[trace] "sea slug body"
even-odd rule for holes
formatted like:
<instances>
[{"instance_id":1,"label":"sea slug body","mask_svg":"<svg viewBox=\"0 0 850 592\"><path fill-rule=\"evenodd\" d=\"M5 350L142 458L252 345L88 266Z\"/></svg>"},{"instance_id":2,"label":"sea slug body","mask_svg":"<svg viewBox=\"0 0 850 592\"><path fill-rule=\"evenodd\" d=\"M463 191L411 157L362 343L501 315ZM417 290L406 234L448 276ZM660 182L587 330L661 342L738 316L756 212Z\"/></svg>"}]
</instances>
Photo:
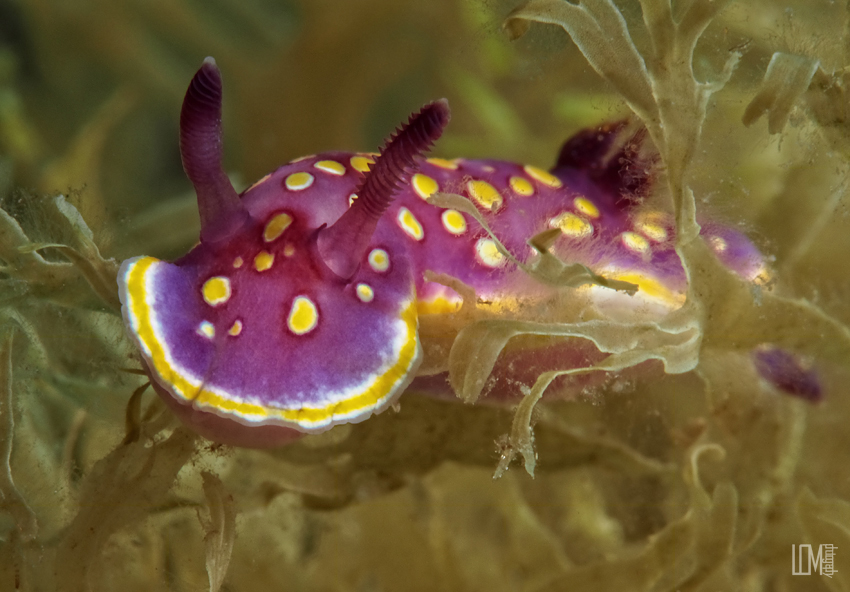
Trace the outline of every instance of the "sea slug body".
<instances>
[{"instance_id":1,"label":"sea slug body","mask_svg":"<svg viewBox=\"0 0 850 592\"><path fill-rule=\"evenodd\" d=\"M378 154L329 152L286 163L238 195L221 169L220 139L221 79L215 63L208 57L188 88L181 118L181 151L185 170L196 188L201 216L201 242L186 255L171 263L144 256L125 260L118 278L125 322L142 355L155 388L183 420L210 439L250 446L270 446L342 423L360 422L392 405L414 380L424 356L419 318L456 316L463 302L458 291L426 278L426 273L455 277L495 311L552 297L554 288L533 281L504 252L512 253L523 265L538 256L526 241L551 228L561 231L550 251L561 260L581 263L604 277L637 285L633 296L596 285L575 293L601 316L656 319L683 305L688 284L674 248L675 230L668 214L638 206L623 196L638 193L648 174L626 174L619 154L610 157L623 126L611 125L581 133L566 144L553 170L502 161L428 158L424 155L449 121L447 102L427 104ZM739 275L755 282L765 271L762 255L741 232L707 222L702 233L722 263ZM468 213L428 202L437 193L455 193L470 199L490 228L490 234ZM600 358L589 346L562 343L547 350L569 364ZM432 375L419 379L425 391L441 382Z\"/></svg>"}]
</instances>

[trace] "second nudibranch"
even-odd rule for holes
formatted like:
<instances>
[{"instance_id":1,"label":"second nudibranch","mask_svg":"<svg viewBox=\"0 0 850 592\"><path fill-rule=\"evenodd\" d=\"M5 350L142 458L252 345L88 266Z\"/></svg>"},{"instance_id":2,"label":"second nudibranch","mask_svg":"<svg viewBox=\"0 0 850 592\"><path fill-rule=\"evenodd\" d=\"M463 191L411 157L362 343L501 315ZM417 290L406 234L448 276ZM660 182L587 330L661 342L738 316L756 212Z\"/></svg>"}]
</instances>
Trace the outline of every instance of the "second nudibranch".
<instances>
[{"instance_id":1,"label":"second nudibranch","mask_svg":"<svg viewBox=\"0 0 850 592\"><path fill-rule=\"evenodd\" d=\"M412 382L423 355L418 330L418 315L454 313L462 300L451 288L425 280L425 271L447 274L470 286L483 301L519 301L549 292L506 259L490 235L469 215L426 202L436 192L463 194L475 204L503 245L523 262L536 256L525 241L545 230L558 227L562 233L552 250L562 260L585 264L599 274L638 285L638 293L631 297L603 288L591 289L599 310L612 315L634 312L657 316L682 305L687 281L673 247L673 228L667 216L649 211L636 215L620 196L626 183L619 170L598 167L611 148L616 126L581 134L566 144L553 171L493 160L447 160L423 157L450 119L445 100L427 105L391 138L379 155L335 152L299 159L281 167L238 196L221 168L221 76L214 62L208 58L190 83L181 114L181 151L184 167L197 192L201 221L200 244L173 264L144 256L123 263L119 281L125 321L142 354L155 388L183 420L211 439L245 445L270 445L341 423L361 421L391 405ZM745 236L726 227L704 223L702 232L723 264L752 281L765 271L761 255Z\"/></svg>"}]
</instances>

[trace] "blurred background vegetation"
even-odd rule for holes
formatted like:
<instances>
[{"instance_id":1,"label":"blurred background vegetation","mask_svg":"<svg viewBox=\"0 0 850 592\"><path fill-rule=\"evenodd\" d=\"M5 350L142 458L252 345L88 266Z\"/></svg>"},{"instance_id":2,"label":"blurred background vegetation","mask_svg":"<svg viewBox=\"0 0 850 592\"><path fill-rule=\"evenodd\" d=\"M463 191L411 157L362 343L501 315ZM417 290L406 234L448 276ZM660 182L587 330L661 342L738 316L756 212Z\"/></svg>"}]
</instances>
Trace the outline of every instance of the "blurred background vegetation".
<instances>
[{"instance_id":1,"label":"blurred background vegetation","mask_svg":"<svg viewBox=\"0 0 850 592\"><path fill-rule=\"evenodd\" d=\"M516 468L493 482L500 437L510 429L511 410L407 397L400 410L271 452L222 449L175 428L149 393L127 404L141 380L125 370L140 367L118 316L82 279L65 272L23 279L2 271L0 281L4 398L0 405L2 450L10 468L0 480L0 589L5 590L412 590L847 590L850 562L842 578L791 578L788 557L791 543L832 542L850 559L850 441L846 367L822 368L828 400L816 408L782 397L758 381L746 359L734 354L706 360L703 369L724 379L708 383L694 373L647 384L627 381L542 410L536 430L539 465L535 481ZM434 154L447 157L490 156L550 167L563 140L580 128L622 117L628 111L559 28L538 26L513 44L499 28L517 0L0 0L0 202L48 263L65 266L63 252L43 245L69 244L102 264L140 254L174 259L198 240L195 198L180 166L177 137L180 102L189 80L205 56L214 55L223 72L226 167L240 189L291 158L327 150L372 150L412 111L434 98L448 97L454 118ZM848 6L824 0L751 0L728 5L699 44L695 69L698 79L717 71L731 50L742 51L742 62L726 89L713 97L691 180L701 211L745 230L768 255L785 293L813 301L847 325L850 321L850 235L847 216L848 146L841 119L831 129L800 108L781 132L770 135L764 120L745 128L740 120L776 50L817 59L827 76L824 88L840 89L848 62ZM638 1L617 1L641 48L646 47ZM94 233L89 236L51 197L63 193ZM665 208L663 186L654 199Z\"/></svg>"}]
</instances>

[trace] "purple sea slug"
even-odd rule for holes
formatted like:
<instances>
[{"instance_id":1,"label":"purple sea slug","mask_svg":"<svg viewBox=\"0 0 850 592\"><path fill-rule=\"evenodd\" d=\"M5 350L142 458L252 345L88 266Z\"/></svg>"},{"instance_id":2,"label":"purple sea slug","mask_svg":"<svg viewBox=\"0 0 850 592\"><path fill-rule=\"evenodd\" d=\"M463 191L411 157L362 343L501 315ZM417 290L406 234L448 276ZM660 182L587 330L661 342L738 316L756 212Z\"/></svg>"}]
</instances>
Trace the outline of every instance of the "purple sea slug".
<instances>
[{"instance_id":1,"label":"purple sea slug","mask_svg":"<svg viewBox=\"0 0 850 592\"><path fill-rule=\"evenodd\" d=\"M154 388L185 423L209 439L245 446L272 446L343 423L360 422L390 406L413 383L423 391L450 390L443 374L416 377L423 358L419 316L456 314L462 304L461 294L446 285L425 279L427 271L457 278L485 302L528 301L557 289L529 278L505 253L525 263L538 255L526 242L543 231L559 229L550 251L563 261L582 263L604 278L636 287L632 295L597 285L582 290L601 316L627 316L635 311L657 318L683 305L687 286L685 275L673 247L674 228L667 214L642 208L622 196L639 194L650 177L614 142L623 125L612 125L582 132L566 143L553 170L494 160L424 158L450 120L445 99L427 105L389 139L380 154L332 152L291 161L237 195L221 167L221 75L214 61L208 57L191 82L181 112L180 146L184 169L196 189L201 222L200 243L173 264L145 256L125 260L118 277L124 320L142 355ZM508 352L493 374L521 380L531 358L548 360L554 365L591 365L605 356L585 340L563 340L543 346L543 351ZM708 221L701 232L720 260L738 275L755 282L766 271L761 254L742 233ZM439 192L465 195L477 207L493 234L465 212L428 203ZM782 355L759 356L757 366L781 388L786 382Z\"/></svg>"}]
</instances>

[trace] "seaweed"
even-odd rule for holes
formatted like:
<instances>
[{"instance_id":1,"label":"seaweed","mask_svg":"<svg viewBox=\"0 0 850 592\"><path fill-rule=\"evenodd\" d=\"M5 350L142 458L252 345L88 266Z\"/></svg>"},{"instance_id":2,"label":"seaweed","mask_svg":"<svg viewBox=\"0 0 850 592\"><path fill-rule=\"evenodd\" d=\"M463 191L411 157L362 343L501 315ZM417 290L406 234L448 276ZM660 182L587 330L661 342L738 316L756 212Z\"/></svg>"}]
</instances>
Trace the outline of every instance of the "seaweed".
<instances>
[{"instance_id":1,"label":"seaweed","mask_svg":"<svg viewBox=\"0 0 850 592\"><path fill-rule=\"evenodd\" d=\"M702 348L731 348L742 352L763 343L774 343L840 363L850 358L850 330L808 301L780 296L770 290L757 290L721 265L699 237L696 201L686 179L699 143L710 98L728 82L741 56L731 51L715 81L698 82L693 73L694 52L699 38L725 2L692 1L675 15L670 0L643 0L641 6L650 48L644 55L636 48L622 15L611 0L587 0L576 5L560 0L532 0L510 13L503 26L514 39L528 31L528 20L560 25L569 33L592 67L620 93L625 101L644 124L660 154L664 166L677 229L676 250L689 279L685 305L653 327L596 322L593 327L527 327L511 320L500 323L498 336L480 325L472 325L463 332L478 332L469 342L458 336L458 350L469 351L471 343L485 343L493 362L509 338L521 334L569 335L589 338L601 351L613 354L598 366L543 374L520 406L509 440L524 456L526 468L532 474L535 463L530 428L531 409L551 381L561 375L599 370L618 371L654 358L662 361L668 374L696 369ZM744 114L744 124L753 122L763 111L770 111L770 133L780 130L793 104L809 85L817 63L773 56L765 76L765 83ZM481 355L475 351L464 366L480 369ZM600 323L610 336L608 342L597 338ZM469 398L465 384L458 393L463 398ZM497 476L505 470L505 462L500 463ZM453 368L453 374L470 372ZM684 334L685 339L670 339Z\"/></svg>"},{"instance_id":2,"label":"seaweed","mask_svg":"<svg viewBox=\"0 0 850 592\"><path fill-rule=\"evenodd\" d=\"M533 0L510 13L504 27L518 39L510 44L498 29L513 3L385 2L328 7L261 1L175 4L93 1L85 14L64 3L20 2L13 44L0 47L0 329L0 588L28 590L289 590L603 590L847 590L848 460L847 415L849 234L846 227L848 7L772 2ZM403 115L428 99L448 95L455 117L437 151L442 156L496 156L545 164L571 130L634 113L659 155L660 179L647 201L676 217L678 253L690 279L686 305L662 320L630 323L579 317L560 300L527 309L493 308L451 277L428 276L464 295L463 308L441 325L428 326L427 372L447 371L460 401L405 394L399 409L270 451L235 450L203 441L179 426L149 388L121 322L114 286L118 259L141 253L176 257L197 239L197 215L176 154L176 105L193 68L214 52L234 93L224 115L228 150L224 160L237 186L294 156L325 149L368 149ZM611 355L590 371L608 371L606 383L561 401L548 399L569 368L539 376L513 410L481 399L502 351L538 339L586 340ZM812 359L823 376L825 400L816 406L781 394L757 375L748 352L767 342ZM753 235L770 262L757 283L743 282L724 269L697 234L703 216L717 217ZM569 293L591 284L632 289L550 255L546 234L528 238L540 257L524 271ZM789 546L803 543L837 545L835 577L792 577L788 563ZM629 371L648 362L666 371L643 381ZM506 470L518 457L530 473Z\"/></svg>"}]
</instances>

